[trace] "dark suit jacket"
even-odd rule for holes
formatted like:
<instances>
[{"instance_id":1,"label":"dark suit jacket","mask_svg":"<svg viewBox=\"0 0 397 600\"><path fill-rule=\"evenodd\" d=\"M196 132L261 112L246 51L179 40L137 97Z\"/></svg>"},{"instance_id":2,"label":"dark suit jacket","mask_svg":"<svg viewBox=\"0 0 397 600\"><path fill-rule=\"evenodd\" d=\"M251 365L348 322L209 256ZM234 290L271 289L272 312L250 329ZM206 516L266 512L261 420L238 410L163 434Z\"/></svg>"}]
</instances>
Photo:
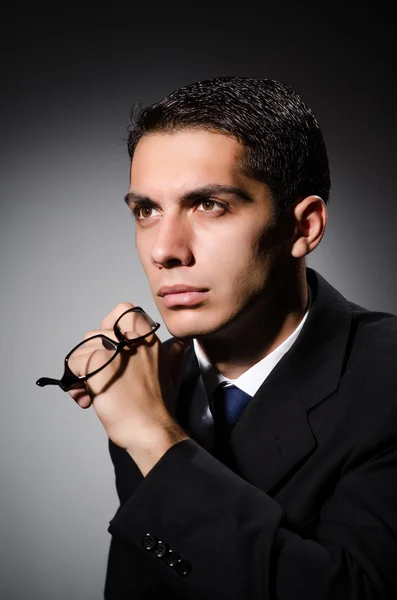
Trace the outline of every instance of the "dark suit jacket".
<instances>
[{"instance_id":1,"label":"dark suit jacket","mask_svg":"<svg viewBox=\"0 0 397 600\"><path fill-rule=\"evenodd\" d=\"M105 595L108 600L152 598L196 598L220 600L324 600L396 600L397 594L397 318L389 314L371 312L347 301L314 270L306 270L312 294L311 312L296 342L264 382L234 428L230 443L236 466L232 471L191 438L169 449L144 479L127 453L110 442L121 506L108 527L112 536ZM184 377L178 398L177 417L187 432L186 415L199 371L192 346L186 351Z\"/></svg>"}]
</instances>

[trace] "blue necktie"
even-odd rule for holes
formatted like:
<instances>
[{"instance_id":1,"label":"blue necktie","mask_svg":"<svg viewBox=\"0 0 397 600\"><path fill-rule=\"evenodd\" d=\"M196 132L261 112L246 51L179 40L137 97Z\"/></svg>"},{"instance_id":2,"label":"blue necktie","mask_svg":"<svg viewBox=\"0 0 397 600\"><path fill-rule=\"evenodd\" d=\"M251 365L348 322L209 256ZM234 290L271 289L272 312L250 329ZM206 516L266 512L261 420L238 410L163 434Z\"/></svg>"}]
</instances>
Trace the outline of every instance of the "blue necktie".
<instances>
[{"instance_id":1,"label":"blue necktie","mask_svg":"<svg viewBox=\"0 0 397 600\"><path fill-rule=\"evenodd\" d=\"M215 453L220 460L231 467L233 463L233 459L230 453L229 440L231 431L245 409L252 397L233 385L227 386L219 384L213 394L213 403L212 412L214 420L214 433Z\"/></svg>"},{"instance_id":2,"label":"blue necktie","mask_svg":"<svg viewBox=\"0 0 397 600\"><path fill-rule=\"evenodd\" d=\"M230 432L238 420L251 399L252 397L234 385L228 386L221 384L217 386L217 387L214 393L214 418L215 426L218 426Z\"/></svg>"}]
</instances>

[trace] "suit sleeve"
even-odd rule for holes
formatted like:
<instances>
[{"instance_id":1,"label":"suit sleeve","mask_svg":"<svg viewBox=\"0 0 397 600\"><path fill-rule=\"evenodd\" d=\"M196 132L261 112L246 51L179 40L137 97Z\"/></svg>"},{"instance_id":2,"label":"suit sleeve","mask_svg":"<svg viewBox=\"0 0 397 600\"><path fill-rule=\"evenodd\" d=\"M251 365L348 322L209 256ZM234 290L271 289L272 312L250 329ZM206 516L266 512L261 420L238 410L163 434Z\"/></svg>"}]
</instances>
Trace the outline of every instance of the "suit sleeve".
<instances>
[{"instance_id":1,"label":"suit sleeve","mask_svg":"<svg viewBox=\"0 0 397 600\"><path fill-rule=\"evenodd\" d=\"M158 572L139 547L127 538L120 536L112 536L109 550L104 593L105 600L112 600L149 599L159 597L163 600L183 600L184 596L179 596L172 587L168 585L166 573ZM135 492L144 480L143 475L125 450L121 449L109 439L109 451L115 470L115 482L121 508L124 504Z\"/></svg>"},{"instance_id":2,"label":"suit sleeve","mask_svg":"<svg viewBox=\"0 0 397 600\"><path fill-rule=\"evenodd\" d=\"M170 448L139 485L135 492L123 503L110 524L109 531L119 543L128 545L153 568L153 574L166 583L176 597L228 600L295 600L300 597L309 600L389 600L397 598L397 509L396 494L397 456L396 437L390 434L367 440L353 451L334 489L334 493L322 507L316 530L310 539L305 539L287 527L284 511L276 501L241 478L213 457L193 440L185 440Z\"/></svg>"}]
</instances>

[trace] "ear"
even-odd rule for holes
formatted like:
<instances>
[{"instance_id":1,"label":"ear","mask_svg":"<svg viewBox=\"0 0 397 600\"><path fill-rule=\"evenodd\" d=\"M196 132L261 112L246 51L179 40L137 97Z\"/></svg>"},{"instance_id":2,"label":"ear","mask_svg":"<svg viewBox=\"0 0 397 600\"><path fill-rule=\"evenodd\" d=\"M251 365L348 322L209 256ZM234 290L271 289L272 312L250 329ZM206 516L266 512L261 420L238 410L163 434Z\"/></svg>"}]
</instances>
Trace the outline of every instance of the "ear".
<instances>
[{"instance_id":1,"label":"ear","mask_svg":"<svg viewBox=\"0 0 397 600\"><path fill-rule=\"evenodd\" d=\"M302 258L314 250L320 242L324 234L327 222L327 210L324 201L318 196L313 195L305 198L296 204L294 208L294 232L291 249L291 255L296 258Z\"/></svg>"}]
</instances>

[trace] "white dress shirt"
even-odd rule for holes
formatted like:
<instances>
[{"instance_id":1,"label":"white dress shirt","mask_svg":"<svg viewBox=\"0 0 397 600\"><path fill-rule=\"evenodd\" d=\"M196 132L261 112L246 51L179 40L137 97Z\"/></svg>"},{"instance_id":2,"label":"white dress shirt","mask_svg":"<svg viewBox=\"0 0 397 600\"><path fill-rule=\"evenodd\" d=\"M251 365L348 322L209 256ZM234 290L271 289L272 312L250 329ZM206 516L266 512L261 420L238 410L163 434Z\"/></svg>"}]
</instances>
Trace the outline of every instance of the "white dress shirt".
<instances>
[{"instance_id":1,"label":"white dress shirt","mask_svg":"<svg viewBox=\"0 0 397 600\"><path fill-rule=\"evenodd\" d=\"M200 375L193 396L188 419L189 425L198 441L202 443L204 447L211 448L213 444L213 419L208 400L219 383L226 382L234 385L248 394L253 396L277 364L295 342L307 318L309 312L309 308L300 323L290 336L265 357L251 367L236 379L227 378L220 374L209 362L203 353L196 339L193 340L194 348L200 370Z\"/></svg>"}]
</instances>

